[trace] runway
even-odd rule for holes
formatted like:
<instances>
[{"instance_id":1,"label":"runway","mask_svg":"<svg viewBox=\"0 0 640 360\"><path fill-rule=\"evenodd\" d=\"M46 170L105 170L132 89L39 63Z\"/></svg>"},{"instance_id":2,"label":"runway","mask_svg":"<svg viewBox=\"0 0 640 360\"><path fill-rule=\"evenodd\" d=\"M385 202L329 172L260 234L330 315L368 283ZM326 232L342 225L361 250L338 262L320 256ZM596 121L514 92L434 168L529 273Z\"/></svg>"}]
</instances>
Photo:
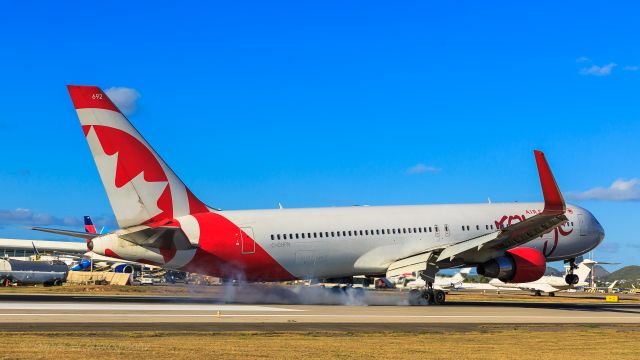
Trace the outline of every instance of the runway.
<instances>
[{"instance_id":1,"label":"runway","mask_svg":"<svg viewBox=\"0 0 640 360\"><path fill-rule=\"evenodd\" d=\"M78 323L98 324L110 328L170 328L243 329L255 329L257 325L276 329L308 326L328 328L345 326L387 329L413 327L431 327L435 324L445 325L508 324L640 324L640 304L572 303L539 302L535 303L490 301L486 302L458 301L441 306L343 306L339 305L223 304L211 299L193 299L178 297L77 296L65 295L2 295L0 299L0 330L31 329L50 328L54 326L71 327Z\"/></svg>"}]
</instances>

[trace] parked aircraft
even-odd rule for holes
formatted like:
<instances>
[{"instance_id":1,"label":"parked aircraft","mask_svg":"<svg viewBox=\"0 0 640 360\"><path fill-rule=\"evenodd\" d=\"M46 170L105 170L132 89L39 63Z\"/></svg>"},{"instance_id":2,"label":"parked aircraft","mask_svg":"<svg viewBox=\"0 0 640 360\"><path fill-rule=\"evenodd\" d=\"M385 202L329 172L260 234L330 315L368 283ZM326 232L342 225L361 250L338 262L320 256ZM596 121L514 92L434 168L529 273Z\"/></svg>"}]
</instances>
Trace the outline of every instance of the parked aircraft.
<instances>
[{"instance_id":1,"label":"parked aircraft","mask_svg":"<svg viewBox=\"0 0 640 360\"><path fill-rule=\"evenodd\" d=\"M471 268L462 268L451 277L443 276L436 276L433 284L433 288L443 290L458 289L462 287L464 281L467 277L471 270ZM412 289L421 289L427 286L426 282L422 279L414 276L405 276L404 280L407 282L403 284L398 284L404 287Z\"/></svg>"},{"instance_id":2,"label":"parked aircraft","mask_svg":"<svg viewBox=\"0 0 640 360\"><path fill-rule=\"evenodd\" d=\"M23 284L21 285L32 284L59 285L65 281L69 270L67 265L64 262L55 260L49 261L25 261L13 259L0 259L0 282L6 286L12 283Z\"/></svg>"},{"instance_id":3,"label":"parked aircraft","mask_svg":"<svg viewBox=\"0 0 640 360\"><path fill-rule=\"evenodd\" d=\"M539 297L543 292L548 293L549 296L554 296L557 291L564 291L578 287L585 287L589 285L587 279L594 265L599 263L595 261L586 259L580 263L575 271L578 281L575 283L571 283L567 282L565 277L559 276L544 276L536 281L525 283L507 283L503 282L498 279L493 279L488 283L497 288L515 288L527 291L532 291Z\"/></svg>"},{"instance_id":4,"label":"parked aircraft","mask_svg":"<svg viewBox=\"0 0 640 360\"><path fill-rule=\"evenodd\" d=\"M225 211L206 206L184 184L99 87L92 86L67 86L120 229L103 235L47 229L58 234L90 238L89 247L98 254L184 271L249 281L279 281L314 278L319 279L341 278L359 275L392 277L409 272L416 272L427 283L427 289L410 291L410 304L445 302L445 292L433 289L436 271L443 268L476 266L480 274L511 282L525 282L537 280L543 275L547 261L571 259L596 247L604 239L604 231L593 215L585 209L574 205L566 206L543 153L534 151L545 203L503 203L454 205L383 206Z\"/></svg>"}]
</instances>

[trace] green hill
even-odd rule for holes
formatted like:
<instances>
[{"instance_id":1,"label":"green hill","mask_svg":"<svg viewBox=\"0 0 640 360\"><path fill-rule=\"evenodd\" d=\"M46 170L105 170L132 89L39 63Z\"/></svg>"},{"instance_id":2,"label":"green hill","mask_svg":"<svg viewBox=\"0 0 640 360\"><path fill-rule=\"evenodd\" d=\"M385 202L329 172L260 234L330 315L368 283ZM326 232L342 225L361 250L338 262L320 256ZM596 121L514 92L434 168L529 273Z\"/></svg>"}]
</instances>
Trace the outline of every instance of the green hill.
<instances>
[{"instance_id":1,"label":"green hill","mask_svg":"<svg viewBox=\"0 0 640 360\"><path fill-rule=\"evenodd\" d=\"M564 276L564 271L559 270L553 267L547 266L546 270L544 274L546 277L546 275L559 276Z\"/></svg>"},{"instance_id":2,"label":"green hill","mask_svg":"<svg viewBox=\"0 0 640 360\"><path fill-rule=\"evenodd\" d=\"M593 270L595 274L595 278L598 279L604 278L610 274L610 272L605 269L601 266L599 265L595 265L593 269Z\"/></svg>"},{"instance_id":3,"label":"green hill","mask_svg":"<svg viewBox=\"0 0 640 360\"><path fill-rule=\"evenodd\" d=\"M634 265L630 265L632 266L627 266L620 269L609 274L603 278L606 281L625 280L635 282L640 278L640 266Z\"/></svg>"}]
</instances>

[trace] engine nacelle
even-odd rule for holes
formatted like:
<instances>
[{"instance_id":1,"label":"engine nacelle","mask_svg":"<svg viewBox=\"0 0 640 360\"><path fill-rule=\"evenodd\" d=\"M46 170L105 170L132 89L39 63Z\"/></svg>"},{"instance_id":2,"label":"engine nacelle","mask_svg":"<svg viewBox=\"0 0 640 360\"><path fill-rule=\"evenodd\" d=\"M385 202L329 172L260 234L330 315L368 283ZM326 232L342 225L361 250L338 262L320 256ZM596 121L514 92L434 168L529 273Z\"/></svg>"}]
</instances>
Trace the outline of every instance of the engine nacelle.
<instances>
[{"instance_id":1,"label":"engine nacelle","mask_svg":"<svg viewBox=\"0 0 640 360\"><path fill-rule=\"evenodd\" d=\"M123 263L117 263L119 264L114 264L112 267L113 272L118 273L129 273L129 274L134 272L134 269L132 265Z\"/></svg>"},{"instance_id":2,"label":"engine nacelle","mask_svg":"<svg viewBox=\"0 0 640 360\"><path fill-rule=\"evenodd\" d=\"M543 276L546 269L546 259L540 251L532 248L517 248L506 251L506 255L488 261L478 266L477 269L478 274L488 277L497 278L503 282L522 283L534 281L539 279Z\"/></svg>"}]
</instances>

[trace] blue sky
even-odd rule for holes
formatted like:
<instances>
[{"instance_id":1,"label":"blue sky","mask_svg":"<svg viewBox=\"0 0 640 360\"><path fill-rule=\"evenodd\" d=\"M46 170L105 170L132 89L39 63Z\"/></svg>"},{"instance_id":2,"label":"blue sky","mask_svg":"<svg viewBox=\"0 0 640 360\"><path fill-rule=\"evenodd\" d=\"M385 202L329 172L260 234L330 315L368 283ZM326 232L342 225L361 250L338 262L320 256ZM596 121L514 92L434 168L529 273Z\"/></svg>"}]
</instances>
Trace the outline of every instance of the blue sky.
<instances>
[{"instance_id":1,"label":"blue sky","mask_svg":"<svg viewBox=\"0 0 640 360\"><path fill-rule=\"evenodd\" d=\"M541 198L532 149L545 151L562 190L594 213L604 226L608 237L596 254L602 260L636 263L640 245L635 227L640 216L640 166L636 157L640 152L640 47L636 46L640 29L638 3L563 2L507 3L491 6L474 2L404 2L400 7L384 2L209 2L205 3L113 2L97 5L71 1L62 3L14 2L5 5L0 16L2 85L0 89L0 237L49 238L21 228L26 224L75 225L87 213L107 224L113 216L64 85L68 83L131 88L140 95L129 118L198 196L212 206L228 209L274 208L280 201L285 207L484 202L489 197L494 201L535 201ZM617 189L608 189L618 179Z\"/></svg>"}]
</instances>

